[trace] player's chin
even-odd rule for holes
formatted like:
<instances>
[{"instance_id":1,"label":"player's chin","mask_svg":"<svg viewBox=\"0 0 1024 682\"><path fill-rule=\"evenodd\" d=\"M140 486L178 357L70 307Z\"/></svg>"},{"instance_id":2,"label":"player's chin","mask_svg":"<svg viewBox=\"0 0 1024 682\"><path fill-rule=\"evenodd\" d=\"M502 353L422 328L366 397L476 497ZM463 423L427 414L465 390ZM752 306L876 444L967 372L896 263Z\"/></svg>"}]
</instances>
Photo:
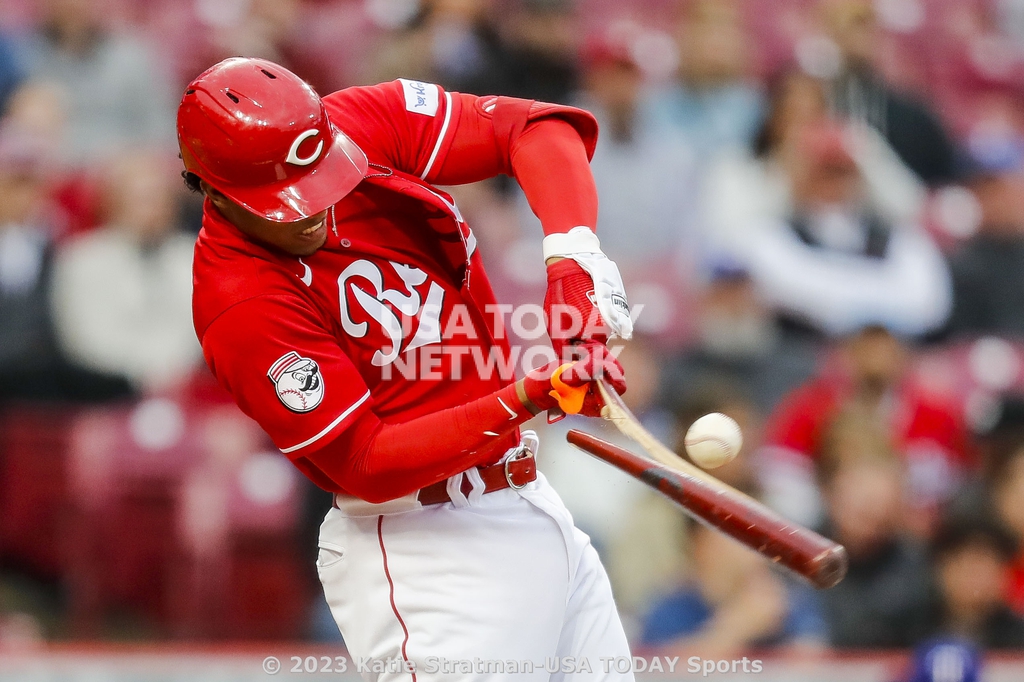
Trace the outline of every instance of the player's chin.
<instances>
[{"instance_id":1,"label":"player's chin","mask_svg":"<svg viewBox=\"0 0 1024 682\"><path fill-rule=\"evenodd\" d=\"M301 257L311 255L325 245L327 238L327 233L325 225L321 225L317 230L310 234L299 234L293 235L284 249L292 255Z\"/></svg>"}]
</instances>

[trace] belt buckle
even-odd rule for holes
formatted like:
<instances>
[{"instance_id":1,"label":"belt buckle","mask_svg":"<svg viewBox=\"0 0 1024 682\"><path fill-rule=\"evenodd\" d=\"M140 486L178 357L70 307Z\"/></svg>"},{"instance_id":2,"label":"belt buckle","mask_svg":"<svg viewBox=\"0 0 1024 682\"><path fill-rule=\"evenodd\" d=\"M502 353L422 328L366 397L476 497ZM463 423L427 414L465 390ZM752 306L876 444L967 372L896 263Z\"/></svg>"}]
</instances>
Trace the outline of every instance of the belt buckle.
<instances>
[{"instance_id":1,"label":"belt buckle","mask_svg":"<svg viewBox=\"0 0 1024 682\"><path fill-rule=\"evenodd\" d=\"M511 462L533 457L533 454L525 444L522 444L518 452L506 458L504 462L504 474L506 481L511 489L518 490L525 488L528 482L518 485L513 482L510 469Z\"/></svg>"}]
</instances>

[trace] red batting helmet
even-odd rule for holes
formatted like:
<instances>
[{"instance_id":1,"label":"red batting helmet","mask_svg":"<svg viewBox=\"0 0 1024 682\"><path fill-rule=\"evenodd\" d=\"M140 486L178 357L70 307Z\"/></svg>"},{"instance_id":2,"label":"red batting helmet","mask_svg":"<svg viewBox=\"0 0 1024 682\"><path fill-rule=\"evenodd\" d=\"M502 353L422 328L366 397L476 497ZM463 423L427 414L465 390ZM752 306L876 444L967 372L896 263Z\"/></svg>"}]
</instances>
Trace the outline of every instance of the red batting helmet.
<instances>
[{"instance_id":1,"label":"red batting helmet","mask_svg":"<svg viewBox=\"0 0 1024 682\"><path fill-rule=\"evenodd\" d=\"M330 123L322 100L308 84L286 69L270 61L252 58L229 58L211 67L188 85L178 109L177 130L184 167L246 209L269 220L284 222L296 221L323 211L349 193L365 176L367 159L355 143Z\"/></svg>"}]
</instances>

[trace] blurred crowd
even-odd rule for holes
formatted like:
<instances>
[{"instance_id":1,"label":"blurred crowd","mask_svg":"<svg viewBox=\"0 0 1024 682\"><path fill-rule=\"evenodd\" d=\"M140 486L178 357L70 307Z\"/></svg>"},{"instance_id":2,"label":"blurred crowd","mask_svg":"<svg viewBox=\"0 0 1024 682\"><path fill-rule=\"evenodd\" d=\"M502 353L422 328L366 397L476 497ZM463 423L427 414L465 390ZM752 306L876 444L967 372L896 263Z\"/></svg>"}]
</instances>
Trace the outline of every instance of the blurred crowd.
<instances>
[{"instance_id":1,"label":"blurred crowd","mask_svg":"<svg viewBox=\"0 0 1024 682\"><path fill-rule=\"evenodd\" d=\"M238 54L271 58L293 69L322 92L406 76L477 94L502 94L579 105L595 113L603 131L592 163L601 202L598 230L604 249L620 265L637 319L638 336L623 349L631 406L657 434L673 444L696 417L713 410L731 414L745 428L744 452L716 474L795 520L821 530L848 547L851 573L836 589L815 594L721 536L688 522L665 502L559 445L564 425L547 426L543 466L606 559L634 643L646 649L718 658L765 646L806 651L908 647L936 638L957 638L984 649L1024 649L1024 113L1024 3L1019 0L634 0L153 0L8 0L0 25L0 417L40 407L57 422L113 414L166 431L168 406L223 408L225 398L210 384L190 323L191 253L201 208L180 182L173 125L177 94L188 80L217 59ZM77 567L25 559L0 522L0 638L110 633L112 619L151 614L122 592L114 616L102 611L99 587L75 588ZM539 226L513 182L502 179L451 189L477 236L499 298L511 303L541 301L544 285ZM212 465L200 456L166 481L172 511L165 528L201 573L210 552L204 493ZM297 481L292 524L267 537L310 538L325 500ZM0 502L56 470L21 467L0 432ZM281 471L244 453L217 460L236 463L251 503L261 505L261 484ZM313 612L280 637L318 633L315 588L295 578ZM267 450L258 434L210 445L209 453ZM75 499L80 455L69 455L57 500ZM146 632L190 636L209 613L175 629L154 625ZM89 452L77 427L69 427L68 452ZM253 593L276 589L274 580L253 578Z\"/></svg>"}]
</instances>

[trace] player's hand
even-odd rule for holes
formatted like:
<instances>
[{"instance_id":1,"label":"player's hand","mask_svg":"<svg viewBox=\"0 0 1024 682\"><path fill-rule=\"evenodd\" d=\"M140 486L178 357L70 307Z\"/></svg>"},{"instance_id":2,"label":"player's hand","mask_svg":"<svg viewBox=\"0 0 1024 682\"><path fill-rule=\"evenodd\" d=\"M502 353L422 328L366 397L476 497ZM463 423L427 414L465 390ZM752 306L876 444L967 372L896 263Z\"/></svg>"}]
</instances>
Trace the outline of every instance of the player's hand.
<instances>
[{"instance_id":1,"label":"player's hand","mask_svg":"<svg viewBox=\"0 0 1024 682\"><path fill-rule=\"evenodd\" d=\"M596 306L593 279L575 260L564 258L547 265L548 284L544 304L549 334L557 357L566 362L565 348L586 339L606 343L610 329Z\"/></svg>"},{"instance_id":2,"label":"player's hand","mask_svg":"<svg viewBox=\"0 0 1024 682\"><path fill-rule=\"evenodd\" d=\"M594 341L604 344L612 334L628 339L633 331L621 278L614 263L601 254L584 254L577 257L585 259L587 266L597 274L596 278L574 258L563 258L550 262L547 267L548 285L544 303L549 335L557 357L567 362L572 359L567 347L584 342Z\"/></svg>"},{"instance_id":3,"label":"player's hand","mask_svg":"<svg viewBox=\"0 0 1024 682\"><path fill-rule=\"evenodd\" d=\"M573 347L573 352L580 358L574 362L561 364L556 361L529 373L523 380L523 389L528 400L540 411L558 407L567 414L581 414L585 416L598 417L603 403L595 383L597 379L605 378L621 395L626 389L623 367L602 342L592 341Z\"/></svg>"}]
</instances>

